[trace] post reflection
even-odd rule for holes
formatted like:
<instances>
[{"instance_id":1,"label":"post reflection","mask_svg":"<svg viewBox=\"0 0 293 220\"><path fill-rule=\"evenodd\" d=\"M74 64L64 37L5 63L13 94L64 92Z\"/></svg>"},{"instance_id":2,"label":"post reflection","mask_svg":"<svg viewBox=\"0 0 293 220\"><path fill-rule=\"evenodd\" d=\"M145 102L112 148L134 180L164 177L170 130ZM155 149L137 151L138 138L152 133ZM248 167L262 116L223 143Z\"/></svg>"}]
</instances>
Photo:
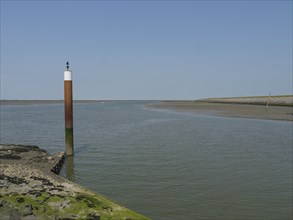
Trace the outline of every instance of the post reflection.
<instances>
[{"instance_id":1,"label":"post reflection","mask_svg":"<svg viewBox=\"0 0 293 220\"><path fill-rule=\"evenodd\" d=\"M66 156L65 165L65 174L67 179L71 181L75 181L74 165L74 157L72 156Z\"/></svg>"}]
</instances>

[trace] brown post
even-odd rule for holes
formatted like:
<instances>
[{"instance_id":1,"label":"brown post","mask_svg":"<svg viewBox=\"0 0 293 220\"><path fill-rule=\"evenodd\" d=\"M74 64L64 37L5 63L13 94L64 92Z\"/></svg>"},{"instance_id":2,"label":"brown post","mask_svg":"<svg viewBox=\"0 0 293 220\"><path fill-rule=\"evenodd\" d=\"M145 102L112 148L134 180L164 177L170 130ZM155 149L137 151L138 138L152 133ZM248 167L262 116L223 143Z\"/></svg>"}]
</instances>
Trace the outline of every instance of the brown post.
<instances>
[{"instance_id":1,"label":"brown post","mask_svg":"<svg viewBox=\"0 0 293 220\"><path fill-rule=\"evenodd\" d=\"M65 148L66 156L70 156L74 154L73 141L73 105L72 86L72 73L69 69L69 64L67 61L67 69L64 73L64 98L65 118Z\"/></svg>"}]
</instances>

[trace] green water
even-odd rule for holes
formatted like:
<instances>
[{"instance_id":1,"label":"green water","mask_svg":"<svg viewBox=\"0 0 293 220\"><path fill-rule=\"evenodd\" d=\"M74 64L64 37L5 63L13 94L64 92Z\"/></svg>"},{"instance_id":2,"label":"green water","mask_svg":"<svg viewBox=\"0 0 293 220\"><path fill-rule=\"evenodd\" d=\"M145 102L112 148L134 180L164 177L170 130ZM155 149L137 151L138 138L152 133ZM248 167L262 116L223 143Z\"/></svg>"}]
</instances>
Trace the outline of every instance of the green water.
<instances>
[{"instance_id":1,"label":"green water","mask_svg":"<svg viewBox=\"0 0 293 220\"><path fill-rule=\"evenodd\" d=\"M76 104L74 108L74 142L75 154L73 160L67 160L61 174L78 183L110 198L127 207L152 218L162 220L169 219L292 219L292 122L218 117L148 110L143 107L147 102L125 102ZM64 133L63 104L50 105L1 106L1 118L0 143L36 144L52 153L64 150Z\"/></svg>"}]
</instances>

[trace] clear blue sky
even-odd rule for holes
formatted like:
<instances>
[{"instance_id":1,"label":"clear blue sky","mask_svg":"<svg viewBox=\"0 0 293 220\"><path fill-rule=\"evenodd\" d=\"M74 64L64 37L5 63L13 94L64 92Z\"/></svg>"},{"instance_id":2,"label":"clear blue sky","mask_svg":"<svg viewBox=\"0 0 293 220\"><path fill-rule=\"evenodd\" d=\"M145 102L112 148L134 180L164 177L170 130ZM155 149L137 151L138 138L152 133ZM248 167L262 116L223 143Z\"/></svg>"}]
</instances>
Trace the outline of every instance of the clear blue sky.
<instances>
[{"instance_id":1,"label":"clear blue sky","mask_svg":"<svg viewBox=\"0 0 293 220\"><path fill-rule=\"evenodd\" d=\"M63 99L63 73L66 61L69 60L73 73L74 99L195 99L209 97L264 95L292 94L292 1L126 1L1 1L1 99Z\"/></svg>"}]
</instances>

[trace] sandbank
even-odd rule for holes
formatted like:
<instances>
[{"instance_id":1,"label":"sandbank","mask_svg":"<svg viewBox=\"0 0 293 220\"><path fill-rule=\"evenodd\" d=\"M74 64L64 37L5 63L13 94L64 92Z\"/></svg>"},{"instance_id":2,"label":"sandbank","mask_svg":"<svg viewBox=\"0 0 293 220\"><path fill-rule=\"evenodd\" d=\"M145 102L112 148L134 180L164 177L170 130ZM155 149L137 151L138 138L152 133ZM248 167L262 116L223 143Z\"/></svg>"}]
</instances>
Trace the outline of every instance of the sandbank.
<instances>
[{"instance_id":1,"label":"sandbank","mask_svg":"<svg viewBox=\"0 0 293 220\"><path fill-rule=\"evenodd\" d=\"M146 108L152 109L156 109L174 111L186 112L205 115L220 116L228 117L251 118L263 119L276 120L280 120L293 121L293 106L272 106L248 104L219 103L215 103L204 101L166 101L155 104L147 105Z\"/></svg>"}]
</instances>

